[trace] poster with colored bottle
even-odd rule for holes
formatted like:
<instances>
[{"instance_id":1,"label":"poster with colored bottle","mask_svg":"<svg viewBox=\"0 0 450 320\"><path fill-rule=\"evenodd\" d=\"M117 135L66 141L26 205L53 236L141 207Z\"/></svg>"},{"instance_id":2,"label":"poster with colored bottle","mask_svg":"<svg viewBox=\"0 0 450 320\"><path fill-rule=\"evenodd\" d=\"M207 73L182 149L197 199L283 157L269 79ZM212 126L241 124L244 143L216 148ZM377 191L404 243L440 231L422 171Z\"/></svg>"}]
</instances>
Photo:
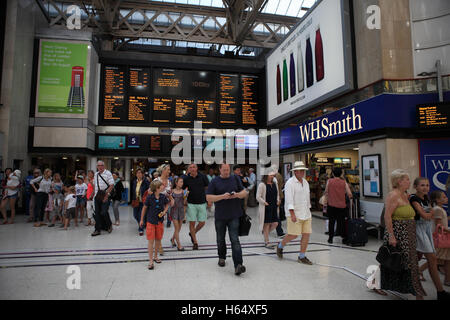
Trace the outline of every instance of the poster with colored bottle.
<instances>
[{"instance_id":1,"label":"poster with colored bottle","mask_svg":"<svg viewBox=\"0 0 450 320\"><path fill-rule=\"evenodd\" d=\"M301 41L298 42L297 55L297 76L298 88L298 92L301 93L304 89L304 74L303 59L303 55Z\"/></svg>"},{"instance_id":2,"label":"poster with colored bottle","mask_svg":"<svg viewBox=\"0 0 450 320\"><path fill-rule=\"evenodd\" d=\"M272 75L266 78L267 84L267 117L269 125L275 125L294 117L308 110L321 106L324 102L339 96L354 89L353 64L353 54L351 36L351 22L348 13L350 9L350 0L318 0L311 8L289 32L284 38L266 57L266 74ZM281 100L279 93L281 88Z\"/></svg>"},{"instance_id":3,"label":"poster with colored bottle","mask_svg":"<svg viewBox=\"0 0 450 320\"><path fill-rule=\"evenodd\" d=\"M296 73L294 57L294 52L291 52L290 55L290 91L291 97L293 97L295 96L297 92L296 84Z\"/></svg>"},{"instance_id":4,"label":"poster with colored bottle","mask_svg":"<svg viewBox=\"0 0 450 320\"><path fill-rule=\"evenodd\" d=\"M88 43L78 43L65 41L46 41L42 40L40 44L40 49L37 91L37 113L60 114L85 114L85 110L87 101L87 92L88 84L87 80L88 68L88 59L90 47Z\"/></svg>"},{"instance_id":5,"label":"poster with colored bottle","mask_svg":"<svg viewBox=\"0 0 450 320\"><path fill-rule=\"evenodd\" d=\"M325 75L324 62L323 47L322 38L319 26L316 32L315 43L315 53L316 73L316 78L317 82L318 82L324 79Z\"/></svg>"},{"instance_id":6,"label":"poster with colored bottle","mask_svg":"<svg viewBox=\"0 0 450 320\"><path fill-rule=\"evenodd\" d=\"M285 57L283 60L283 95L284 101L287 101L289 98L289 90L288 71L286 59Z\"/></svg>"},{"instance_id":7,"label":"poster with colored bottle","mask_svg":"<svg viewBox=\"0 0 450 320\"><path fill-rule=\"evenodd\" d=\"M120 150L125 150L126 148L126 137L124 136L99 136L98 145L98 149Z\"/></svg>"}]
</instances>

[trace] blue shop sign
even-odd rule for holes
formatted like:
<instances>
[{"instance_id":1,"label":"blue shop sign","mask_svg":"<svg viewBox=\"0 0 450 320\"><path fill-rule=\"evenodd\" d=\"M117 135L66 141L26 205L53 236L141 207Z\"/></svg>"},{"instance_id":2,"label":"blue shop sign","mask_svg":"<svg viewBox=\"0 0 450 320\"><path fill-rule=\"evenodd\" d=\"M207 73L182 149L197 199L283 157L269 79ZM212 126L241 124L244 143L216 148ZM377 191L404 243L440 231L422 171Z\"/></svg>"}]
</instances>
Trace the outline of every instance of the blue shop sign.
<instances>
[{"instance_id":1,"label":"blue shop sign","mask_svg":"<svg viewBox=\"0 0 450 320\"><path fill-rule=\"evenodd\" d=\"M280 139L280 144L281 150L348 136L360 133L383 128L417 128L416 115L416 105L436 101L438 95L434 94L425 94L421 95L407 94L403 95L393 94L383 94L370 99L307 122L300 125L281 130ZM445 98L450 98L450 92L445 94Z\"/></svg>"}]
</instances>

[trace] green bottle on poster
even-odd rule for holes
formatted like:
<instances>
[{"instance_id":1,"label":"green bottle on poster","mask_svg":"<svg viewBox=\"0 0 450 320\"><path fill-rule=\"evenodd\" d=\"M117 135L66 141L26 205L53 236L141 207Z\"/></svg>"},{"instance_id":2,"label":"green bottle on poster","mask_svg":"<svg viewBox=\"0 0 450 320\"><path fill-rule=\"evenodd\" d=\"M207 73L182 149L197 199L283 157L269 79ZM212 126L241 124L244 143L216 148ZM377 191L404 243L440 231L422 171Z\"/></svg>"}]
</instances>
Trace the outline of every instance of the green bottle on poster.
<instances>
[{"instance_id":1,"label":"green bottle on poster","mask_svg":"<svg viewBox=\"0 0 450 320\"><path fill-rule=\"evenodd\" d=\"M289 90L288 75L288 71L286 59L287 58L283 59L283 85L284 101L287 101L289 98Z\"/></svg>"}]
</instances>

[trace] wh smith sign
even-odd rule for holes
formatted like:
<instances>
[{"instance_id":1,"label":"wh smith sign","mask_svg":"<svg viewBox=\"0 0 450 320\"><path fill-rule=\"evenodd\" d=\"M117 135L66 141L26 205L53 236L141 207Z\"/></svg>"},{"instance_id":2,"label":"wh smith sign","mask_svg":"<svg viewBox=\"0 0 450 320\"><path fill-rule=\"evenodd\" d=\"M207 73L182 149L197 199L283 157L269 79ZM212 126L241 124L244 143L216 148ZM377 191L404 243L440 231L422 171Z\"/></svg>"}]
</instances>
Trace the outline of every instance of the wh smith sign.
<instances>
[{"instance_id":1,"label":"wh smith sign","mask_svg":"<svg viewBox=\"0 0 450 320\"><path fill-rule=\"evenodd\" d=\"M421 176L428 178L430 182L430 192L436 190L446 191L446 183L450 173L450 139L438 139L434 140L419 140L419 151Z\"/></svg>"},{"instance_id":2,"label":"wh smith sign","mask_svg":"<svg viewBox=\"0 0 450 320\"><path fill-rule=\"evenodd\" d=\"M414 128L417 126L416 121L416 105L431 102L437 100L437 94L432 94L416 95L412 94L408 95L383 94L370 99L318 118L281 131L280 140L281 151L291 148L347 136L383 128ZM446 98L450 96L447 92Z\"/></svg>"}]
</instances>

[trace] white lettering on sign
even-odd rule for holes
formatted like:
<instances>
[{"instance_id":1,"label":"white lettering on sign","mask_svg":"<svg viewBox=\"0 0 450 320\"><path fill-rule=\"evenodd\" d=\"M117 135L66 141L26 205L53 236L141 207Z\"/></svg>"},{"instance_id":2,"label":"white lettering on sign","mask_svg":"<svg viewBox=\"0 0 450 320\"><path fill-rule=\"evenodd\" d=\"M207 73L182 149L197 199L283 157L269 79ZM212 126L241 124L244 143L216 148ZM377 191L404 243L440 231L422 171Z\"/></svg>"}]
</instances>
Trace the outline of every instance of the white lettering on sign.
<instances>
[{"instance_id":1,"label":"white lettering on sign","mask_svg":"<svg viewBox=\"0 0 450 320\"><path fill-rule=\"evenodd\" d=\"M345 110L342 113L343 119L330 123L328 117L323 118L316 121L310 122L304 125L299 126L302 143L308 142L331 137L356 131L363 129L362 122L362 118L360 114L356 114L355 108L351 108L351 114L346 114Z\"/></svg>"}]
</instances>

